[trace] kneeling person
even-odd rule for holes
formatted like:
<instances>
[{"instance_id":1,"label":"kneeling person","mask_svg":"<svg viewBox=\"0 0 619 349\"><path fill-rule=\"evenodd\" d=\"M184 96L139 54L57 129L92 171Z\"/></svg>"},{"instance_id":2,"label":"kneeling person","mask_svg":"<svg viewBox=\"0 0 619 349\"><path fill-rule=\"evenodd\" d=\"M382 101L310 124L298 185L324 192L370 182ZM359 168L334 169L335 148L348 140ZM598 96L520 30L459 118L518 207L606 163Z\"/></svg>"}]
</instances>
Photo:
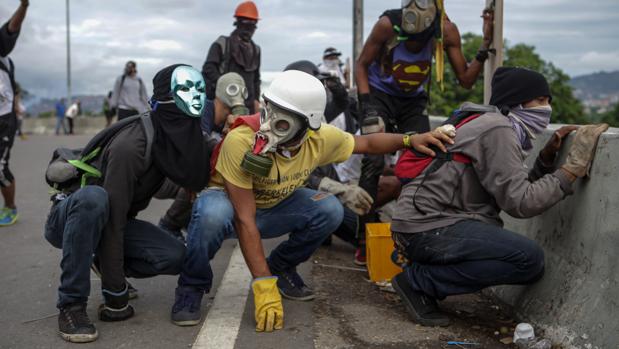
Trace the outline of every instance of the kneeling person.
<instances>
[{"instance_id":1,"label":"kneeling person","mask_svg":"<svg viewBox=\"0 0 619 349\"><path fill-rule=\"evenodd\" d=\"M188 232L187 253L176 291L176 300L171 312L172 321L178 325L195 325L201 320L200 303L203 296L212 286L213 273L209 264L225 239L238 237L241 249L254 280L252 284L256 308L257 331L270 331L283 328L283 309L280 294L294 300L310 300L315 296L296 271L297 266L308 259L321 244L342 222L343 211L341 203L333 195L303 187L308 176L316 167L345 160L353 153L390 153L405 147L414 147L418 150L432 153L426 146L432 143L443 149L442 141L451 142L450 137L428 133L421 135L376 134L365 136L354 136L327 124L321 124L326 103L325 89L318 79L306 73L290 69L275 78L268 91L264 93L265 107L263 113L240 118L222 142L213 177L208 189L196 199ZM274 238L289 233L289 238L272 251L269 257L265 258L261 238Z\"/></svg>"},{"instance_id":2,"label":"kneeling person","mask_svg":"<svg viewBox=\"0 0 619 349\"><path fill-rule=\"evenodd\" d=\"M154 78L154 107L150 115L152 128L138 121L125 121L111 138L107 144L101 144L101 152L90 165L101 171L100 178L90 178L89 185L55 195L45 228L45 238L54 246L62 249L61 274L57 307L61 310L58 318L59 332L63 339L72 342L91 342L99 336L86 311L90 287L90 268L96 252L101 273L102 291L105 302L99 309L99 318L103 321L118 321L130 318L135 313L129 302L129 288L124 277L148 277L163 274L178 274L185 254L184 244L154 225L134 217L145 208L166 177L184 187L197 191L203 188L209 176L208 154L202 146L203 138L200 126L200 117L205 99L204 80L198 71L186 65L174 65L161 70Z\"/></svg>"},{"instance_id":3,"label":"kneeling person","mask_svg":"<svg viewBox=\"0 0 619 349\"><path fill-rule=\"evenodd\" d=\"M533 148L531 140L548 126L552 110L550 104L551 94L546 80L540 73L520 68L499 68L493 77L491 106L463 105L462 109L479 116L458 128L454 146L448 146L454 160L445 162L438 171L422 174L403 186L391 227L394 240L400 251L411 263L404 271L393 278L392 284L416 322L427 326L448 325L450 319L438 309L436 301L451 295L472 293L487 287L502 284L530 284L540 279L544 271L544 252L536 242L516 233L503 229L499 213L503 211L516 218L526 218L538 215L549 209L572 192L571 185L576 178L584 175L593 155L598 137L609 125L566 126L558 130L540 153L531 172L524 165L525 152ZM557 169L554 160L564 137L578 129L564 165ZM470 161L455 160L464 157Z\"/></svg>"}]
</instances>

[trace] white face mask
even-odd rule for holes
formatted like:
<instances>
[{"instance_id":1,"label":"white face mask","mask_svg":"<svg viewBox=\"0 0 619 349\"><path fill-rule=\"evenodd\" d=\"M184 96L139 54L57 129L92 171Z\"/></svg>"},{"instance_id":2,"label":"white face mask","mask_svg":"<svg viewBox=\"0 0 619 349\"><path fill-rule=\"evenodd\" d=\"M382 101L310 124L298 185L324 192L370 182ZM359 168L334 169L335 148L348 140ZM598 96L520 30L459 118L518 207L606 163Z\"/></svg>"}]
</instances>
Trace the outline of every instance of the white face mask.
<instances>
[{"instance_id":1,"label":"white face mask","mask_svg":"<svg viewBox=\"0 0 619 349\"><path fill-rule=\"evenodd\" d=\"M340 63L339 59L324 59L323 62L324 65L327 69L334 70L338 68Z\"/></svg>"},{"instance_id":2,"label":"white face mask","mask_svg":"<svg viewBox=\"0 0 619 349\"><path fill-rule=\"evenodd\" d=\"M259 154L264 154L267 152L274 152L279 148L283 148L281 145L288 142L305 129L307 131L307 126L302 121L299 116L286 110L279 108L271 103L266 102L266 107L261 116L261 124L256 136L262 138L266 139L267 143ZM298 148L299 144L290 149Z\"/></svg>"}]
</instances>

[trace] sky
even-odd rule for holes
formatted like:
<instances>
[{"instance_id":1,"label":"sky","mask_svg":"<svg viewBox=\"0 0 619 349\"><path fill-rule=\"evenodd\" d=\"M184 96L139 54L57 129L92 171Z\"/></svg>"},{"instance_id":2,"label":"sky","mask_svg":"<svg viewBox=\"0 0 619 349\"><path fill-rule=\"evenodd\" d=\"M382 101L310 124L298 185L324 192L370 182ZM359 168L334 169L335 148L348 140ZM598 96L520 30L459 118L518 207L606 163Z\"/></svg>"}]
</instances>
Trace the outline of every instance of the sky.
<instances>
[{"instance_id":1,"label":"sky","mask_svg":"<svg viewBox=\"0 0 619 349\"><path fill-rule=\"evenodd\" d=\"M137 61L139 74L150 90L152 77L160 69L172 63L188 63L200 70L212 42L220 35L228 35L233 29L233 13L238 1L215 0L71 0L71 49L73 94L104 94L111 88L116 77L121 74L126 60ZM597 0L586 6L587 2L572 0L507 0L505 5L504 36L510 44L523 43L534 45L543 59L551 61L571 76L600 71L619 70L619 0ZM280 71L289 63L303 58L319 63L324 47L333 46L342 51L345 58L352 53L352 0L255 0L261 17L254 39L262 48L262 71ZM66 33L64 0L30 0L30 8L16 47L11 56L15 63L17 80L30 92L41 97L58 97L66 94ZM481 14L485 0L445 0L447 13L460 31L481 34ZM380 14L386 9L399 7L401 0L364 0L364 37L368 35ZM19 4L19 0L0 0L0 21L5 22Z\"/></svg>"}]
</instances>

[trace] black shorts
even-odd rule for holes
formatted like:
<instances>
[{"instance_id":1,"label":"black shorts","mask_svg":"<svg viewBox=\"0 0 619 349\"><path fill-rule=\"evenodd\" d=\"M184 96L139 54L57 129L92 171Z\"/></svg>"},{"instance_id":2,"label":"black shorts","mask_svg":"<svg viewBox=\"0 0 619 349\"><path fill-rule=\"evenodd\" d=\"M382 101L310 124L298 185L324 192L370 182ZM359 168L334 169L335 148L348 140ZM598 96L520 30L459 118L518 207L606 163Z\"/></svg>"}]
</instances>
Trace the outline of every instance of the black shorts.
<instances>
[{"instance_id":1,"label":"black shorts","mask_svg":"<svg viewBox=\"0 0 619 349\"><path fill-rule=\"evenodd\" d=\"M8 187L14 181L14 177L9 168L10 151L13 145L17 126L17 121L14 114L11 114L0 117L0 187Z\"/></svg>"},{"instance_id":2,"label":"black shorts","mask_svg":"<svg viewBox=\"0 0 619 349\"><path fill-rule=\"evenodd\" d=\"M411 97L400 97L389 95L370 86L370 96L372 104L376 107L380 115L383 116L387 132L392 133L405 133L411 131L415 131L420 133L430 131L429 117L425 112L428 100L428 96L425 92L417 96Z\"/></svg>"}]
</instances>

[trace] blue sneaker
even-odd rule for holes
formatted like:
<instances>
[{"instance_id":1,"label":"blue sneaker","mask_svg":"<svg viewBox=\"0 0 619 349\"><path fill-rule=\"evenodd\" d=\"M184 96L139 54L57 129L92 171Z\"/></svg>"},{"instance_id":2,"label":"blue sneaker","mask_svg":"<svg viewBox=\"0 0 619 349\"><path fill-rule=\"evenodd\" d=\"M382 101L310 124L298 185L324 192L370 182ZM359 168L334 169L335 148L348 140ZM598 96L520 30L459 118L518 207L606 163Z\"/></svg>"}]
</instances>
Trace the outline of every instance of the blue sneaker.
<instances>
[{"instance_id":1,"label":"blue sneaker","mask_svg":"<svg viewBox=\"0 0 619 349\"><path fill-rule=\"evenodd\" d=\"M178 286L175 291L175 302L172 308L171 316L171 320L175 325L182 326L193 326L199 324L201 320L201 301L205 292L203 291L191 286Z\"/></svg>"},{"instance_id":2,"label":"blue sneaker","mask_svg":"<svg viewBox=\"0 0 619 349\"><path fill-rule=\"evenodd\" d=\"M17 209L13 209L6 207L5 207L0 210L0 227L3 226L8 226L12 225L17 222L19 216L17 213Z\"/></svg>"}]
</instances>

